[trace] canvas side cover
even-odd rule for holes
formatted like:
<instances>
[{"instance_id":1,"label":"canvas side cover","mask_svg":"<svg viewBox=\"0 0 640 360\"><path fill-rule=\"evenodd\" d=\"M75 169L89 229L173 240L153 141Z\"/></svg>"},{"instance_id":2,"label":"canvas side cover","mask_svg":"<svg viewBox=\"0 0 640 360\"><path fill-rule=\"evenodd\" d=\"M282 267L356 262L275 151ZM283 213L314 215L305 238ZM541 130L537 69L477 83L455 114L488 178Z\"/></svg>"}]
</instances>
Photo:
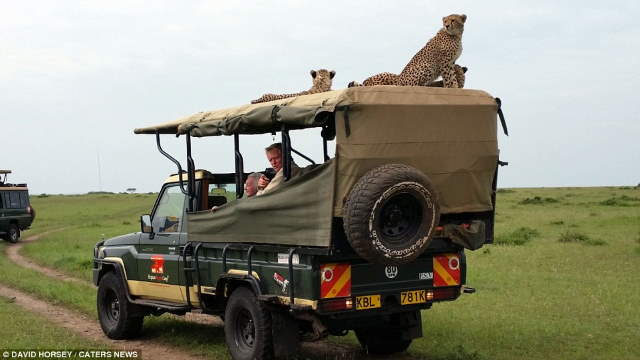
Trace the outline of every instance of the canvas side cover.
<instances>
[{"instance_id":1,"label":"canvas side cover","mask_svg":"<svg viewBox=\"0 0 640 360\"><path fill-rule=\"evenodd\" d=\"M187 214L189 241L260 243L326 247L330 245L331 238L332 208L335 183L335 161L332 160L324 164L313 167L302 168L301 174L284 183L281 187L270 193L245 199L239 199L224 205L214 212L206 211Z\"/></svg>"},{"instance_id":2,"label":"canvas side cover","mask_svg":"<svg viewBox=\"0 0 640 360\"><path fill-rule=\"evenodd\" d=\"M346 121L344 111L336 111L338 169L334 214L342 216L344 200L355 183L368 171L380 165L392 163L403 163L421 170L432 180L440 196L441 213L477 212L491 210L492 183L498 158L497 135L497 108L494 98L485 92L474 90L379 86L359 89L349 94L351 102Z\"/></svg>"}]
</instances>

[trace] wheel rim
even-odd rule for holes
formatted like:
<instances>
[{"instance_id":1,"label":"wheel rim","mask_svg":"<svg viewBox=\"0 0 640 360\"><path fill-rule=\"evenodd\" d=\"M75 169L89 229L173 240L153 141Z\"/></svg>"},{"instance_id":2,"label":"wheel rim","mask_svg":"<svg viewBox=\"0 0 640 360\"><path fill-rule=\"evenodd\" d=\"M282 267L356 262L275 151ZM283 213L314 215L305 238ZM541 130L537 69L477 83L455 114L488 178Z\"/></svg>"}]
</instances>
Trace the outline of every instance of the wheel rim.
<instances>
[{"instance_id":1,"label":"wheel rim","mask_svg":"<svg viewBox=\"0 0 640 360\"><path fill-rule=\"evenodd\" d=\"M109 290L105 295L104 305L105 307L104 311L107 319L111 322L116 322L119 320L120 310L120 306L119 301L116 295L113 291Z\"/></svg>"},{"instance_id":2,"label":"wheel rim","mask_svg":"<svg viewBox=\"0 0 640 360\"><path fill-rule=\"evenodd\" d=\"M252 317L251 316L250 312L245 309L241 309L238 313L236 317L235 325L235 335L236 343L240 349L245 350L249 350L253 348L255 341L255 325Z\"/></svg>"},{"instance_id":3,"label":"wheel rim","mask_svg":"<svg viewBox=\"0 0 640 360\"><path fill-rule=\"evenodd\" d=\"M380 208L378 219L376 226L383 236L385 242L392 246L405 245L407 238L413 237L419 229L423 214L423 209L421 204L412 193L404 192L395 195L386 200Z\"/></svg>"},{"instance_id":4,"label":"wheel rim","mask_svg":"<svg viewBox=\"0 0 640 360\"><path fill-rule=\"evenodd\" d=\"M19 236L18 235L18 231L15 227L11 226L9 230L9 241L12 242L17 242Z\"/></svg>"}]
</instances>

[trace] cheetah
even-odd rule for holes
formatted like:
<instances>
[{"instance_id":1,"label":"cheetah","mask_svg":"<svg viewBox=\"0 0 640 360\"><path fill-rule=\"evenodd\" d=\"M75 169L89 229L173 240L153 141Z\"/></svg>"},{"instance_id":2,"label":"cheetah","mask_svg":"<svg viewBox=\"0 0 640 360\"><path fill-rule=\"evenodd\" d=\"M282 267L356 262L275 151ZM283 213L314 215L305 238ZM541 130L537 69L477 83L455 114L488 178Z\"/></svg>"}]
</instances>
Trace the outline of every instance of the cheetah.
<instances>
[{"instance_id":1,"label":"cheetah","mask_svg":"<svg viewBox=\"0 0 640 360\"><path fill-rule=\"evenodd\" d=\"M357 86L392 85L409 86L433 86L438 84L432 84L438 76L442 76L444 87L453 88L463 88L466 69L455 64L462 51L461 39L467 15L452 14L443 18L443 28L417 53L405 67L400 74L381 73L368 78L361 85L354 81L350 83L348 87Z\"/></svg>"},{"instance_id":2,"label":"cheetah","mask_svg":"<svg viewBox=\"0 0 640 360\"><path fill-rule=\"evenodd\" d=\"M291 94L272 94L270 93L262 95L259 99L253 100L250 102L253 104L281 99L303 95L311 94L329 91L331 90L332 80L335 76L336 72L332 70L331 71L324 69L316 70L311 70L310 73L312 77L313 81L313 86L309 90Z\"/></svg>"}]
</instances>

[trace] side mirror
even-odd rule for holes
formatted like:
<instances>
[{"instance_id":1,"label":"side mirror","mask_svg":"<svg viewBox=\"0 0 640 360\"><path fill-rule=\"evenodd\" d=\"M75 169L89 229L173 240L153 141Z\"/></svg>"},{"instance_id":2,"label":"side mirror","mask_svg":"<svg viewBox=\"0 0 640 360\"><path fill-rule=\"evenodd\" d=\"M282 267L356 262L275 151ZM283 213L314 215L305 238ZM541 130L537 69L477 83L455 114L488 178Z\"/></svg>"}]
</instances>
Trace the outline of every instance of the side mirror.
<instances>
[{"instance_id":1,"label":"side mirror","mask_svg":"<svg viewBox=\"0 0 640 360\"><path fill-rule=\"evenodd\" d=\"M150 215L147 214L140 216L141 230L142 233L146 233L153 234L153 227L152 227Z\"/></svg>"}]
</instances>

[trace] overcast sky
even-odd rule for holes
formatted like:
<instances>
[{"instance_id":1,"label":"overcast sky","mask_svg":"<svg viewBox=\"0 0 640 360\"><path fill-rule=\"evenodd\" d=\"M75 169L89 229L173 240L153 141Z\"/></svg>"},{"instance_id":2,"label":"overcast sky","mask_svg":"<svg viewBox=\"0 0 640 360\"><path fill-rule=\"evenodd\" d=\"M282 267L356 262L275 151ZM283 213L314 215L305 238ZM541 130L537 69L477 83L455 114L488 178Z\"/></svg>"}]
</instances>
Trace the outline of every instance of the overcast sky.
<instances>
[{"instance_id":1,"label":"overcast sky","mask_svg":"<svg viewBox=\"0 0 640 360\"><path fill-rule=\"evenodd\" d=\"M335 69L334 90L381 71L400 72L413 55L440 29L442 16L461 12L468 16L463 37L464 51L457 63L469 67L466 87L485 90L502 99L511 137L500 136L501 158L511 164L501 170L500 187L635 185L640 183L640 45L639 6L637 1L584 1L568 3L552 1L260 1L109 1L0 1L0 167L15 170L10 180L28 182L32 193L81 193L98 190L121 191L132 186L141 191L157 191L165 177L176 168L156 151L153 135L133 135L133 128L171 120L200 111L244 104L266 92L294 92L310 88L309 69ZM214 171L230 171L234 168L231 138L195 139L196 166ZM245 169L263 169L268 165L261 149L272 140L270 135L244 138ZM321 159L321 141L315 134L293 137L294 146ZM184 139L166 136L164 141L169 152L184 155Z\"/></svg>"}]
</instances>

